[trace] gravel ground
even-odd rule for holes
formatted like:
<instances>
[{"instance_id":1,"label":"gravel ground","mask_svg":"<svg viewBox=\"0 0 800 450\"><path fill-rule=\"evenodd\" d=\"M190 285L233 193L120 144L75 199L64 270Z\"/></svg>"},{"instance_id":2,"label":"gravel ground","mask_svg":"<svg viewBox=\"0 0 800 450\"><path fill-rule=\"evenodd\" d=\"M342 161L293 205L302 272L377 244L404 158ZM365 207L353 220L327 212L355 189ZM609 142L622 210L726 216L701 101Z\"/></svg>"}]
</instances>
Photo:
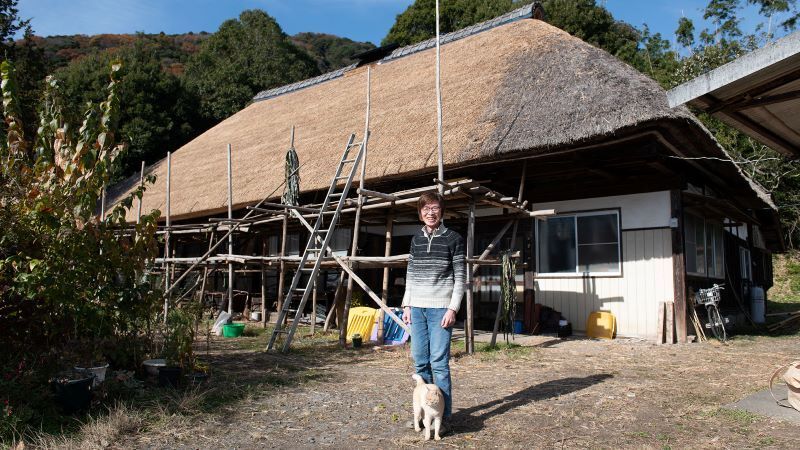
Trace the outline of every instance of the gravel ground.
<instances>
[{"instance_id":1,"label":"gravel ground","mask_svg":"<svg viewBox=\"0 0 800 450\"><path fill-rule=\"evenodd\" d=\"M598 341L578 338L565 340L537 336L518 340L526 345L464 356L455 343L451 366L454 386L453 430L436 443L423 441L422 435L405 427L411 416L412 367L408 349L379 350L369 347L357 350L339 350L324 338L312 344L308 340L287 356L262 352L265 336L213 340L207 357L216 370L209 385L183 398L186 411L192 411L192 402L217 398L214 409L162 418L112 444L121 448L391 448L395 447L552 448L800 448L800 434L794 424L720 407L766 387L772 370L799 357L798 337L739 337L726 344L711 343L658 346L636 340Z\"/></svg>"}]
</instances>

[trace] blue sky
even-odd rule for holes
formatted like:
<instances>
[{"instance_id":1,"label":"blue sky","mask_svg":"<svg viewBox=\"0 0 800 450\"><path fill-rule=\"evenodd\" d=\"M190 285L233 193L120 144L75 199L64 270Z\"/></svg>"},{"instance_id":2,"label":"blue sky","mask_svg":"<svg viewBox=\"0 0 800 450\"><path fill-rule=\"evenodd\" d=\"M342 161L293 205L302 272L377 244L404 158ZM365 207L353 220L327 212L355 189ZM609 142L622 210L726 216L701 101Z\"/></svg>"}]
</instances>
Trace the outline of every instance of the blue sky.
<instances>
[{"instance_id":1,"label":"blue sky","mask_svg":"<svg viewBox=\"0 0 800 450\"><path fill-rule=\"evenodd\" d=\"M147 33L165 32L169 34L189 32L215 31L224 20L237 17L242 10L257 8L265 10L277 20L286 33L293 34L304 31L324 32L346 37L358 41L369 41L378 44L388 31L395 19L414 0L19 0L20 17L31 18L35 33L42 36L71 34L132 33L140 31ZM671 40L679 18L683 15L694 20L697 27L702 23L701 9L708 0L597 0L608 8L615 17L639 27L645 22L654 31ZM756 10L750 7L743 12L745 28L752 28L759 19Z\"/></svg>"}]
</instances>

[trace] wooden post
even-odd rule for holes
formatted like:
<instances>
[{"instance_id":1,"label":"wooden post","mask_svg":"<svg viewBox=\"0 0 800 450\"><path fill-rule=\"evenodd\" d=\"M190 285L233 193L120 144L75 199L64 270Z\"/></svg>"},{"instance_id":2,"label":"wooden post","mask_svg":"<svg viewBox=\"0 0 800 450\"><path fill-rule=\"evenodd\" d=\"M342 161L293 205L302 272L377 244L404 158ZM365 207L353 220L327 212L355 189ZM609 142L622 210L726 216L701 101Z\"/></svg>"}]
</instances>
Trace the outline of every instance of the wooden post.
<instances>
[{"instance_id":1,"label":"wooden post","mask_svg":"<svg viewBox=\"0 0 800 450\"><path fill-rule=\"evenodd\" d=\"M674 302L670 301L665 301L665 344L675 344L675 315Z\"/></svg>"},{"instance_id":2,"label":"wooden post","mask_svg":"<svg viewBox=\"0 0 800 450\"><path fill-rule=\"evenodd\" d=\"M233 199L232 194L232 157L231 144L227 144L227 166L228 188L228 219L232 219L232 203ZM233 263L229 259L228 266L228 306L227 310L229 314L232 314L232 300L233 292L234 274ZM228 255L233 255L233 234L231 233L228 237ZM229 222L228 226L232 226L232 222Z\"/></svg>"},{"instance_id":3,"label":"wooden post","mask_svg":"<svg viewBox=\"0 0 800 450\"><path fill-rule=\"evenodd\" d=\"M656 337L656 345L662 345L665 340L665 302L662 301L658 303L658 311Z\"/></svg>"},{"instance_id":4,"label":"wooden post","mask_svg":"<svg viewBox=\"0 0 800 450\"><path fill-rule=\"evenodd\" d=\"M208 266L204 267L203 277L202 281L200 293L200 301L202 306L205 291L209 272ZM209 249L212 248L215 236L216 233L212 231L210 235L209 245Z\"/></svg>"},{"instance_id":5,"label":"wooden post","mask_svg":"<svg viewBox=\"0 0 800 450\"><path fill-rule=\"evenodd\" d=\"M471 258L473 257L475 217L475 199L470 197L466 250L466 256L467 260L466 267L466 300L467 316L465 326L465 343L467 354L474 354L474 321L473 298L472 279L473 279Z\"/></svg>"},{"instance_id":6,"label":"wooden post","mask_svg":"<svg viewBox=\"0 0 800 450\"><path fill-rule=\"evenodd\" d=\"M283 259L286 255L287 232L288 226L288 217L284 214L282 221L282 231L280 255L281 258L280 263L280 269L278 282L277 303L277 311L281 311L284 300L285 277L286 273L286 265L284 259Z\"/></svg>"},{"instance_id":7,"label":"wooden post","mask_svg":"<svg viewBox=\"0 0 800 450\"><path fill-rule=\"evenodd\" d=\"M262 327L266 328L267 324L266 295L267 290L266 269L265 263L263 260L261 263L261 317ZM262 234L262 256L267 256L268 252L267 243L268 245L268 237Z\"/></svg>"},{"instance_id":8,"label":"wooden post","mask_svg":"<svg viewBox=\"0 0 800 450\"><path fill-rule=\"evenodd\" d=\"M337 285L332 304L327 314L326 320L324 326L323 331L326 332L329 330L331 323L337 312L339 302L342 295L342 290L345 276L345 272L341 270Z\"/></svg>"},{"instance_id":9,"label":"wooden post","mask_svg":"<svg viewBox=\"0 0 800 450\"><path fill-rule=\"evenodd\" d=\"M363 136L363 154L361 160L361 172L360 172L358 201L353 228L353 236L351 250L351 256L357 256L360 227L360 220L362 209L364 202L364 196L360 193L364 188L365 175L367 160L367 147L369 135L370 107L370 91L371 75L370 68L368 65L367 72L367 96L365 120L365 128ZM343 314L341 320L339 335L339 345L344 348L346 345L346 335L349 311L352 298L352 293L354 280L351 275L348 280Z\"/></svg>"},{"instance_id":10,"label":"wooden post","mask_svg":"<svg viewBox=\"0 0 800 450\"><path fill-rule=\"evenodd\" d=\"M385 249L384 256L388 258L391 254L392 233L393 229L394 211L390 208L387 214L385 233ZM382 290L381 298L384 303L388 303L389 283L389 279L390 271L389 267L384 267L383 271ZM379 314L377 334L377 341L379 345L384 345L384 330L383 325L384 317L384 313L382 309Z\"/></svg>"},{"instance_id":11,"label":"wooden post","mask_svg":"<svg viewBox=\"0 0 800 450\"><path fill-rule=\"evenodd\" d=\"M674 297L675 325L678 343L685 343L687 338L687 329L686 324L687 308L686 295L687 291L686 278L686 272L684 248L684 235L683 237L684 224L683 211L680 190L671 190L671 217L673 221L677 221L671 230L673 273Z\"/></svg>"},{"instance_id":12,"label":"wooden post","mask_svg":"<svg viewBox=\"0 0 800 450\"><path fill-rule=\"evenodd\" d=\"M165 248L164 254L165 258L169 258L170 254L170 230L171 222L170 199L171 158L171 152L167 152L167 167L166 190L166 219ZM165 263L164 268L164 277L165 291L169 291L170 284L169 279L169 263ZM166 323L169 306L169 302L171 295L166 295L164 301L164 323Z\"/></svg>"},{"instance_id":13,"label":"wooden post","mask_svg":"<svg viewBox=\"0 0 800 450\"><path fill-rule=\"evenodd\" d=\"M313 284L312 301L311 328L311 335L313 336L315 333L316 324L317 304L318 288L316 279ZM318 280L318 274L317 277Z\"/></svg>"},{"instance_id":14,"label":"wooden post","mask_svg":"<svg viewBox=\"0 0 800 450\"><path fill-rule=\"evenodd\" d=\"M138 196L137 201L137 217L136 224L140 223L142 207L142 198ZM145 162L143 161L141 162L140 181L140 187L143 186L144 173L145 167Z\"/></svg>"}]
</instances>

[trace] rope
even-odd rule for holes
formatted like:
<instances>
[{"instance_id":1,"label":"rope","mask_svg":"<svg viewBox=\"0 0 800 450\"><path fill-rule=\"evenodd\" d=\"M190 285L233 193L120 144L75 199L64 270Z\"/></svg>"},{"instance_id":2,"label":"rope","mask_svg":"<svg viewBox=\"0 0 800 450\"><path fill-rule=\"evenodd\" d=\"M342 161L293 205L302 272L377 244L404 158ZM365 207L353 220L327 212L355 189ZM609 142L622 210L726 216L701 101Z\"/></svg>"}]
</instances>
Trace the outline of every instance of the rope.
<instances>
[{"instance_id":1,"label":"rope","mask_svg":"<svg viewBox=\"0 0 800 450\"><path fill-rule=\"evenodd\" d=\"M286 154L285 173L285 179L286 185L282 199L283 203L287 205L299 206L300 185L300 177L298 169L299 167L299 160L294 147L290 147Z\"/></svg>"},{"instance_id":2,"label":"rope","mask_svg":"<svg viewBox=\"0 0 800 450\"><path fill-rule=\"evenodd\" d=\"M501 264L502 268L501 283L501 295L502 307L500 324L503 331L506 342L508 344L508 335L511 334L513 340L514 328L514 319L516 316L516 281L515 277L516 271L516 262L511 256L511 250L501 252Z\"/></svg>"}]
</instances>

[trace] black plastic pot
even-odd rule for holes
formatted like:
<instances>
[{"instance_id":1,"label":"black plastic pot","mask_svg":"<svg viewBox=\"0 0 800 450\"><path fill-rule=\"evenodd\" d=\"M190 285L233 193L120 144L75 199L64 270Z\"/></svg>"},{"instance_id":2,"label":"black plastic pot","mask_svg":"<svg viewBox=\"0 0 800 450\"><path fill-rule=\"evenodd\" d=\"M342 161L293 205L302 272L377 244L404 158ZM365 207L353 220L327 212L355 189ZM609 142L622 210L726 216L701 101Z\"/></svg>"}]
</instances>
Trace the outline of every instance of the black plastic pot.
<instances>
[{"instance_id":1,"label":"black plastic pot","mask_svg":"<svg viewBox=\"0 0 800 450\"><path fill-rule=\"evenodd\" d=\"M179 367L171 366L159 367L158 382L159 386L166 387L171 387L175 388L179 386L181 375L182 369Z\"/></svg>"},{"instance_id":2,"label":"black plastic pot","mask_svg":"<svg viewBox=\"0 0 800 450\"><path fill-rule=\"evenodd\" d=\"M53 381L52 383L55 394L56 400L61 406L65 414L70 414L85 409L89 406L91 399L91 388L95 377L91 376L82 379L63 381Z\"/></svg>"}]
</instances>

